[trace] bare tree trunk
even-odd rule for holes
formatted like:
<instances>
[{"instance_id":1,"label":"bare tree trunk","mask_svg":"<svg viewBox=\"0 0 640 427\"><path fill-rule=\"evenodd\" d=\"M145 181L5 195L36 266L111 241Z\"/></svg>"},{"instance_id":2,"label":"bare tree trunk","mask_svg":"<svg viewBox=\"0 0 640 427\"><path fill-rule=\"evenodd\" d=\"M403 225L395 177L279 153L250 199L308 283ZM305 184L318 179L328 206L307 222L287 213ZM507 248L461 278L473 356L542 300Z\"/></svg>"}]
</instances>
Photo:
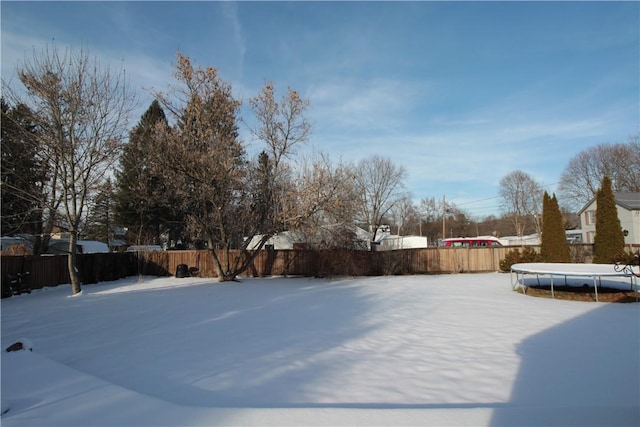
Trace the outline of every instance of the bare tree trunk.
<instances>
[{"instance_id":1,"label":"bare tree trunk","mask_svg":"<svg viewBox=\"0 0 640 427\"><path fill-rule=\"evenodd\" d=\"M228 268L225 269L222 265L222 263L216 252L215 248L212 248L210 251L215 266L217 271L218 281L221 282L234 281L239 273L232 271ZM227 253L227 265L229 257L228 249L226 249Z\"/></svg>"},{"instance_id":2,"label":"bare tree trunk","mask_svg":"<svg viewBox=\"0 0 640 427\"><path fill-rule=\"evenodd\" d=\"M268 234L264 234L261 239L257 247L253 248L251 252L247 250L250 239L247 240L240 250L240 254L236 257L234 265L234 271L236 271L236 274L241 274L245 272L252 264L255 259L271 236ZM240 264L241 259L245 260Z\"/></svg>"},{"instance_id":3,"label":"bare tree trunk","mask_svg":"<svg viewBox=\"0 0 640 427\"><path fill-rule=\"evenodd\" d=\"M218 278L220 282L231 281L235 281L239 275L245 272L255 259L266 242L271 236L266 234L262 236L262 237L257 247L248 252L247 247L251 239L248 239L239 251L239 252L234 258L233 266L230 263L231 257L230 250L228 246L225 249L227 269L225 269L214 248L211 249L211 255L217 270Z\"/></svg>"},{"instance_id":4,"label":"bare tree trunk","mask_svg":"<svg viewBox=\"0 0 640 427\"><path fill-rule=\"evenodd\" d=\"M69 271L73 295L81 291L78 273L76 268L78 228L81 220L91 209L87 202L92 193L103 183L118 156L127 132L127 119L135 104L135 95L129 91L124 72L113 75L109 66L102 67L96 59L91 59L86 51L66 50L62 53L54 46L39 53L35 52L32 60L26 60L18 70L19 79L27 90L23 103L34 111L38 126L42 128L38 141L43 151L47 153L48 167L55 172L51 182L50 221L54 221L59 213L64 216L70 228L69 257ZM61 204L64 212L57 212Z\"/></svg>"},{"instance_id":5,"label":"bare tree trunk","mask_svg":"<svg viewBox=\"0 0 640 427\"><path fill-rule=\"evenodd\" d=\"M73 295L77 294L81 292L81 287L80 280L77 267L77 232L73 231L70 234L69 246L68 263L68 268L70 277L72 292Z\"/></svg>"}]
</instances>

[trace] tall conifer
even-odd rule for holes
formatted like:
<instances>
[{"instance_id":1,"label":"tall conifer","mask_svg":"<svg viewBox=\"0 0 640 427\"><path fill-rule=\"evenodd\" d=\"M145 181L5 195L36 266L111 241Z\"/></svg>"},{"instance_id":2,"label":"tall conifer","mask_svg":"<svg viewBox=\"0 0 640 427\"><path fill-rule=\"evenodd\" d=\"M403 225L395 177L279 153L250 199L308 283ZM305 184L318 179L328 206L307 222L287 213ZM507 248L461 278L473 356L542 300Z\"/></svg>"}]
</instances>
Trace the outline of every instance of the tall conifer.
<instances>
[{"instance_id":1,"label":"tall conifer","mask_svg":"<svg viewBox=\"0 0 640 427\"><path fill-rule=\"evenodd\" d=\"M543 201L543 215L542 234L541 255L544 262L555 262L566 263L570 262L570 251L563 223L563 219L555 193L552 198L545 191Z\"/></svg>"},{"instance_id":2,"label":"tall conifer","mask_svg":"<svg viewBox=\"0 0 640 427\"><path fill-rule=\"evenodd\" d=\"M136 244L158 244L162 225L170 221L171 209L167 202L169 196L163 188L163 180L158 174L153 164L155 158L153 152L156 142L155 137L157 125L168 126L165 114L158 101L154 100L130 133L129 141L124 148L120 162L120 169L117 175L118 183L116 211L119 224L125 226L134 232Z\"/></svg>"},{"instance_id":3,"label":"tall conifer","mask_svg":"<svg viewBox=\"0 0 640 427\"><path fill-rule=\"evenodd\" d=\"M42 233L42 220L43 187L47 178L39 158L39 152L36 135L38 131L36 124L32 121L33 113L26 105L9 106L4 99L0 99L1 121L1 149L1 204L2 208L1 223L1 228L3 235L25 233L37 235Z\"/></svg>"},{"instance_id":4,"label":"tall conifer","mask_svg":"<svg viewBox=\"0 0 640 427\"><path fill-rule=\"evenodd\" d=\"M615 199L612 189L611 179L606 176L603 179L601 188L597 191L596 208L596 234L594 240L594 263L610 263L614 262L619 258L624 255L624 236L618 215Z\"/></svg>"}]
</instances>

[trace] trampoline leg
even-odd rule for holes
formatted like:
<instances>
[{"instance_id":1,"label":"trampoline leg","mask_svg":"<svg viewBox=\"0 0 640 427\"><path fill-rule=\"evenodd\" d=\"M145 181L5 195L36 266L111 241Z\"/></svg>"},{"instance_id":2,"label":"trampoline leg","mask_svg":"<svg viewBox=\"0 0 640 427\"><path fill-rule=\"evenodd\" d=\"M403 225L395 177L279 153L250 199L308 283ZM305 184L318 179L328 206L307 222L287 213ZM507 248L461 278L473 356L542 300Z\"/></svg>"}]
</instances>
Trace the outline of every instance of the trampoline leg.
<instances>
[{"instance_id":1,"label":"trampoline leg","mask_svg":"<svg viewBox=\"0 0 640 427\"><path fill-rule=\"evenodd\" d=\"M595 294L596 302L600 302L598 300L597 281L597 277L594 276L594 284Z\"/></svg>"},{"instance_id":2,"label":"trampoline leg","mask_svg":"<svg viewBox=\"0 0 640 427\"><path fill-rule=\"evenodd\" d=\"M551 276L551 289L552 299L555 299L554 293L554 289L553 276Z\"/></svg>"},{"instance_id":3,"label":"trampoline leg","mask_svg":"<svg viewBox=\"0 0 640 427\"><path fill-rule=\"evenodd\" d=\"M515 291L517 287L523 287L524 289L524 283L520 283L520 273L518 272L516 272L516 279L514 283L513 278L513 270L511 270L510 274L511 276L510 277L512 286L512 290ZM523 281L524 279L524 273L522 279Z\"/></svg>"}]
</instances>

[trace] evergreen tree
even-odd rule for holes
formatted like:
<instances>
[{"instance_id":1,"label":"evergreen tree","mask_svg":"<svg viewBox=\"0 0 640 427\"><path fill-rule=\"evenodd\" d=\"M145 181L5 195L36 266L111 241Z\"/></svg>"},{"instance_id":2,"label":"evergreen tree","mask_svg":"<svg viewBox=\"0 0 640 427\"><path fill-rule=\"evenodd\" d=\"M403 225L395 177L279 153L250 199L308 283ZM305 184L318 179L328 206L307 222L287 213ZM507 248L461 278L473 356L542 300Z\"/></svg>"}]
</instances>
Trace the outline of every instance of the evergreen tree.
<instances>
[{"instance_id":1,"label":"evergreen tree","mask_svg":"<svg viewBox=\"0 0 640 427\"><path fill-rule=\"evenodd\" d=\"M617 213L617 209L611 181L609 177L605 176L602 181L602 187L597 191L596 206L596 234L594 240L594 263L609 263L614 262L624 255L624 236L620 222Z\"/></svg>"},{"instance_id":2,"label":"evergreen tree","mask_svg":"<svg viewBox=\"0 0 640 427\"><path fill-rule=\"evenodd\" d=\"M557 262L566 263L570 262L570 251L565 232L563 223L563 219L555 193L551 198L546 191L543 197L543 217L542 232L541 257L544 262Z\"/></svg>"},{"instance_id":3,"label":"evergreen tree","mask_svg":"<svg viewBox=\"0 0 640 427\"><path fill-rule=\"evenodd\" d=\"M22 233L37 235L41 233L42 227L42 198L45 175L38 159L38 152L36 136L37 132L36 126L31 119L33 113L26 105L18 105L12 108L2 98L1 102L1 199L2 209L1 224L2 234L7 235Z\"/></svg>"},{"instance_id":4,"label":"evergreen tree","mask_svg":"<svg viewBox=\"0 0 640 427\"><path fill-rule=\"evenodd\" d=\"M163 178L155 163L157 159L157 143L156 136L158 131L168 127L166 116L158 101L154 100L130 134L129 141L124 148L120 162L120 169L117 174L116 215L118 224L126 227L131 230L136 244L160 244L160 235L162 231L177 221L175 211L172 207L171 196L166 190Z\"/></svg>"},{"instance_id":5,"label":"evergreen tree","mask_svg":"<svg viewBox=\"0 0 640 427\"><path fill-rule=\"evenodd\" d=\"M86 225L83 231L83 238L90 240L95 240L107 243L110 247L109 241L113 236L111 230L114 224L114 214L113 210L114 200L114 194L113 185L111 179L107 179L104 185L101 186L94 199L90 212L87 216Z\"/></svg>"},{"instance_id":6,"label":"evergreen tree","mask_svg":"<svg viewBox=\"0 0 640 427\"><path fill-rule=\"evenodd\" d=\"M255 188L251 190L252 198L251 209L256 215L257 220L261 224L265 224L274 220L273 183L272 175L273 171L272 167L272 163L266 151L262 151L258 157L257 165L255 173Z\"/></svg>"},{"instance_id":7,"label":"evergreen tree","mask_svg":"<svg viewBox=\"0 0 640 427\"><path fill-rule=\"evenodd\" d=\"M241 103L233 97L231 85L220 79L216 68L194 66L189 58L179 52L174 75L178 84L173 89L171 99L161 95L163 102L176 119L176 125L164 133L158 142L162 145L164 152L158 159L163 162L163 170L167 177L165 181L181 202L179 206L186 215L189 233L206 241L220 281L234 280L238 274L246 270L252 258L232 254L231 249L245 249L254 233L247 229L253 222L246 216L254 213L247 209L249 195L247 189L247 180L251 172L246 157L244 144L239 137L237 123ZM214 249L225 250L225 256L219 256Z\"/></svg>"}]
</instances>

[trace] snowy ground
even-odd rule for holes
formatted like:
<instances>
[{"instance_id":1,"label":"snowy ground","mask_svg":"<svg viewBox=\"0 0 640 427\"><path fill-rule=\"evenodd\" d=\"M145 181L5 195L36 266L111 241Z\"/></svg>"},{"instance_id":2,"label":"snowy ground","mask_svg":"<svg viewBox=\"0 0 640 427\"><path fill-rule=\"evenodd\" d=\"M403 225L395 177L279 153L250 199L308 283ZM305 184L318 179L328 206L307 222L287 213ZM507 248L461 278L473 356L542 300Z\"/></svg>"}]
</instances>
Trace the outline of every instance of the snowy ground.
<instances>
[{"instance_id":1,"label":"snowy ground","mask_svg":"<svg viewBox=\"0 0 640 427\"><path fill-rule=\"evenodd\" d=\"M263 426L308 425L422 425L603 425L640 425L640 304L589 303L533 298L512 292L510 274L488 274L360 278L327 280L300 278L247 279L240 283L220 284L210 279L138 278L86 286L80 296L71 297L68 285L2 300L2 349L25 337L34 351L2 352L2 402L11 409L2 416L2 426L124 426L259 425Z\"/></svg>"}]
</instances>

